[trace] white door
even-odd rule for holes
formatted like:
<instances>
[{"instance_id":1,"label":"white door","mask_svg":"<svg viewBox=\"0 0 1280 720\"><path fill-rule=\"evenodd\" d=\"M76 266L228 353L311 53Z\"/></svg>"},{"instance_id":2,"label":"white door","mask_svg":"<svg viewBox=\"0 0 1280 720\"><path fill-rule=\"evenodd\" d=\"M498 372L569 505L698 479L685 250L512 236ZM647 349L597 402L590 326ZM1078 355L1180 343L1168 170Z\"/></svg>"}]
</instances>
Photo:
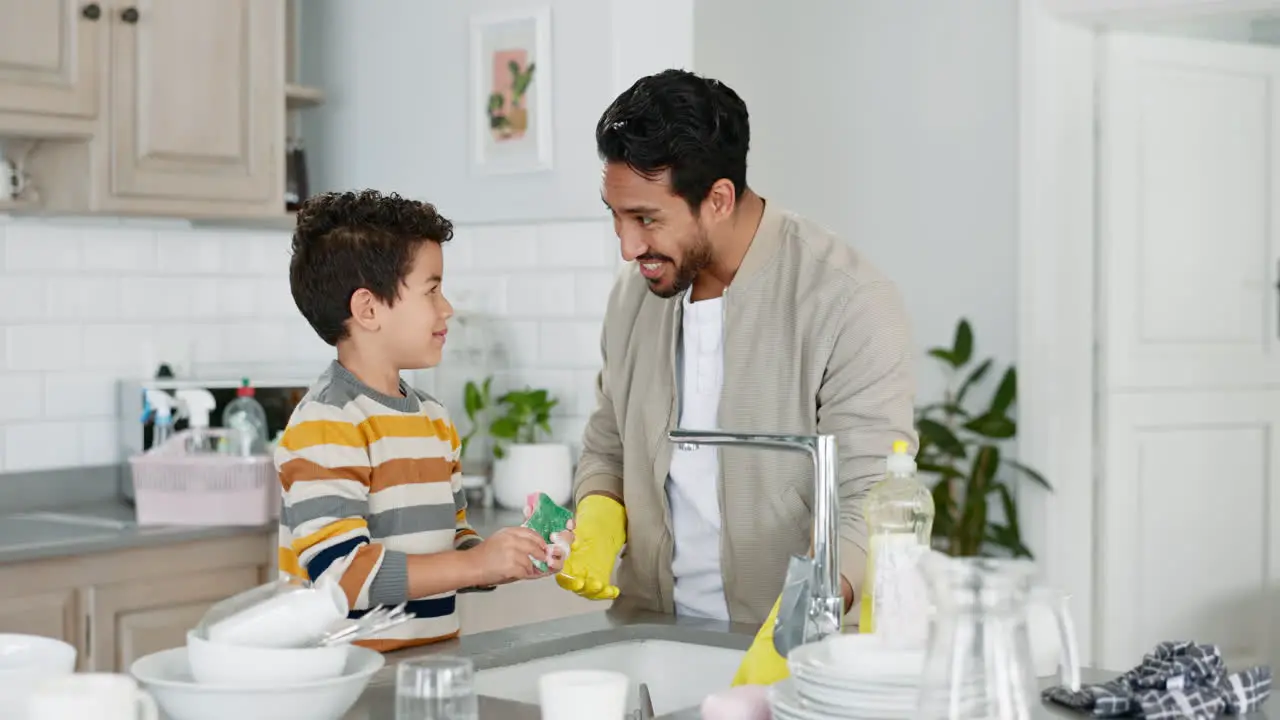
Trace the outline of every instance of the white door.
<instances>
[{"instance_id":1,"label":"white door","mask_svg":"<svg viewBox=\"0 0 1280 720\"><path fill-rule=\"evenodd\" d=\"M1129 35L1104 35L1100 69L1098 311L1099 357L1098 423L1102 463L1099 476L1093 643L1096 665L1125 670L1160 640L1185 639L1219 644L1232 664L1280 661L1280 469L1280 320L1277 270L1280 242L1280 49Z\"/></svg>"}]
</instances>

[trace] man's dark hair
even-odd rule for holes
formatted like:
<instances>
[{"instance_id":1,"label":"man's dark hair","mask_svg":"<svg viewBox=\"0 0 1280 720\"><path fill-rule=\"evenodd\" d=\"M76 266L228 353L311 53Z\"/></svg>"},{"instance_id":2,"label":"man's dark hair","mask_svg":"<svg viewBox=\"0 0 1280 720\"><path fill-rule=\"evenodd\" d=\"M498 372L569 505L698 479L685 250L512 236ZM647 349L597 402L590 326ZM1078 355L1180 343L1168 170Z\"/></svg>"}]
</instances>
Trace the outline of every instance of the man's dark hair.
<instances>
[{"instance_id":1,"label":"man's dark hair","mask_svg":"<svg viewBox=\"0 0 1280 720\"><path fill-rule=\"evenodd\" d=\"M603 161L624 163L650 179L669 169L672 190L696 212L715 182L723 178L732 181L737 198L747 189L746 174L750 135L748 110L741 98L726 84L685 71L672 69L640 79L615 99L602 115L596 127L597 150Z\"/></svg>"},{"instance_id":2,"label":"man's dark hair","mask_svg":"<svg viewBox=\"0 0 1280 720\"><path fill-rule=\"evenodd\" d=\"M417 248L424 242L445 243L453 237L453 223L440 215L432 204L405 199L394 193L385 195L373 190L358 192L329 193L316 196L306 201L299 210L291 247L290 286L295 303L308 322L326 343L334 346L348 335L347 321L350 317L350 300L357 290L364 288L390 306L398 299L400 287L411 270Z\"/></svg>"}]
</instances>

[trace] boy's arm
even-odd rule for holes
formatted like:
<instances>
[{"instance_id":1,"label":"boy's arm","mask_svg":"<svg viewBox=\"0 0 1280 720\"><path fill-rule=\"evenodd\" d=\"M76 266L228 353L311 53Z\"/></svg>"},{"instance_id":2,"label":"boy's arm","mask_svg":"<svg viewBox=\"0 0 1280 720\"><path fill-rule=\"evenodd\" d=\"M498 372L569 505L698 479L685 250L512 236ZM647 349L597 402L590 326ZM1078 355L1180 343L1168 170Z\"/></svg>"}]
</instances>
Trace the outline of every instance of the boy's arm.
<instances>
[{"instance_id":1,"label":"boy's arm","mask_svg":"<svg viewBox=\"0 0 1280 720\"><path fill-rule=\"evenodd\" d=\"M314 403L297 409L294 423L285 431L276 454L284 498L284 520L295 537L293 548L305 573L313 582L325 574L336 578L346 594L350 610L364 610L380 605L395 605L414 598L424 598L474 584L478 569L460 553L449 552L412 556L370 541L367 519L371 467L364 438L351 420L333 418L333 410Z\"/></svg>"},{"instance_id":2,"label":"boy's arm","mask_svg":"<svg viewBox=\"0 0 1280 720\"><path fill-rule=\"evenodd\" d=\"M282 520L294 536L292 548L305 575L314 582L325 576L334 578L345 592L350 610L364 610L382 604L399 604L407 599L407 556L371 542L367 519L371 469L366 443L353 422L335 416L335 410L319 403L307 403L298 407L276 450L275 460L282 488L283 504Z\"/></svg>"},{"instance_id":3,"label":"boy's arm","mask_svg":"<svg viewBox=\"0 0 1280 720\"><path fill-rule=\"evenodd\" d=\"M455 459L452 466L451 481L455 511L455 530L454 545L456 550L465 550L477 546L483 539L468 521L467 514L468 505L465 492L462 483L462 471L460 459ZM461 445L456 427L451 421L449 427L451 445L456 455Z\"/></svg>"}]
</instances>

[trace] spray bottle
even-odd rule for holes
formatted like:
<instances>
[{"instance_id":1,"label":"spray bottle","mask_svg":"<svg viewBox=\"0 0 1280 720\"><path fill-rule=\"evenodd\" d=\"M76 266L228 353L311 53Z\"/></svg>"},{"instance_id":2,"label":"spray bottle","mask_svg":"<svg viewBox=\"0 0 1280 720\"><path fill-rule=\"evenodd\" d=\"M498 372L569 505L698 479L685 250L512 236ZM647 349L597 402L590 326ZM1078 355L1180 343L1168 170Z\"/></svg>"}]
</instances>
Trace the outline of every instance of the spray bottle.
<instances>
[{"instance_id":1,"label":"spray bottle","mask_svg":"<svg viewBox=\"0 0 1280 720\"><path fill-rule=\"evenodd\" d=\"M189 388L175 391L175 396L185 412L188 422L188 428L193 431L190 448L190 452L215 452L217 448L208 433L210 413L216 408L216 400L208 390L201 388Z\"/></svg>"},{"instance_id":2,"label":"spray bottle","mask_svg":"<svg viewBox=\"0 0 1280 720\"><path fill-rule=\"evenodd\" d=\"M151 448L159 448L168 440L172 433L174 419L175 399L165 392L157 389L144 390L144 407L142 420L145 424L150 419L153 426Z\"/></svg>"}]
</instances>

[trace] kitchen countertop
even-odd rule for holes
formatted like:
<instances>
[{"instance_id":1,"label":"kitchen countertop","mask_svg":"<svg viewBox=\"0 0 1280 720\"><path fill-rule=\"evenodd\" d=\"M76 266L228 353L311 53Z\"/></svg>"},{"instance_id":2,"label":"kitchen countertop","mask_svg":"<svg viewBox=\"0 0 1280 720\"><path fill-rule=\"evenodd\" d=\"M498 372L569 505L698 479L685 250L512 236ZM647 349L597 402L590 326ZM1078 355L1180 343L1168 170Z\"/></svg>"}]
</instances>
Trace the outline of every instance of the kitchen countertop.
<instances>
[{"instance_id":1,"label":"kitchen countertop","mask_svg":"<svg viewBox=\"0 0 1280 720\"><path fill-rule=\"evenodd\" d=\"M503 666L623 641L645 639L674 641L740 649L747 649L756 629L742 625L612 609L607 611L474 635L430 646L388 654L386 667L376 675L358 702L343 720L394 720L395 665L402 661L437 655L470 656L478 670ZM479 720L539 720L540 712L536 706L481 696ZM1090 716L1045 703L1033 710L1032 718L1085 718ZM1082 681L1097 684L1114 677L1117 673L1088 668L1082 670ZM695 708L663 716L663 720L699 720L701 714ZM1245 716L1244 720L1266 720L1267 714L1263 712ZM1051 681L1042 679L1041 688L1049 687Z\"/></svg>"},{"instance_id":2,"label":"kitchen countertop","mask_svg":"<svg viewBox=\"0 0 1280 720\"><path fill-rule=\"evenodd\" d=\"M261 526L211 526L207 527L173 526L138 527L134 522L134 509L122 500L62 506L0 516L0 565L94 553L111 552L128 549L232 536L249 533L265 533L276 527L274 523ZM470 516L472 524L483 537L502 527L522 523L522 512L513 510L476 508ZM73 522L46 520L48 513L57 516L76 516Z\"/></svg>"}]
</instances>

